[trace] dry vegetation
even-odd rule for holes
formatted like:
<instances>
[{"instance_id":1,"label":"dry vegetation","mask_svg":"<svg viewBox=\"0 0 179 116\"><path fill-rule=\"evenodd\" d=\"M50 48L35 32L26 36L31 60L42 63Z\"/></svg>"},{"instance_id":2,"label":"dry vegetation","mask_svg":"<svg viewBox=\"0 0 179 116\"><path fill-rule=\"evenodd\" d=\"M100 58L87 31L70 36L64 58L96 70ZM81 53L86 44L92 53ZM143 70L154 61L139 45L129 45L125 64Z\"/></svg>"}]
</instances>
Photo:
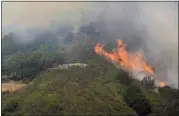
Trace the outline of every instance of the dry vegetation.
<instances>
[{"instance_id":1,"label":"dry vegetation","mask_svg":"<svg viewBox=\"0 0 179 116\"><path fill-rule=\"evenodd\" d=\"M2 83L2 87L1 91L3 92L8 91L13 92L22 88L25 86L26 86L26 84L18 83L20 82L15 82L11 81L11 82Z\"/></svg>"}]
</instances>

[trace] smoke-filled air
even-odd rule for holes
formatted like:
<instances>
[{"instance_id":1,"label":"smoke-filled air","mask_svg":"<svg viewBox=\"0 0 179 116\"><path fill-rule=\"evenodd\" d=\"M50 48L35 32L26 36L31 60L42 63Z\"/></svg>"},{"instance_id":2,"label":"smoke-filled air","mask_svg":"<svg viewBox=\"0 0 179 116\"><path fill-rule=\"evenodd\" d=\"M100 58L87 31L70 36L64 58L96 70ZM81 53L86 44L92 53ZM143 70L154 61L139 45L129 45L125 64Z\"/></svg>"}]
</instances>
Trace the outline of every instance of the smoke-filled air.
<instances>
[{"instance_id":1,"label":"smoke-filled air","mask_svg":"<svg viewBox=\"0 0 179 116\"><path fill-rule=\"evenodd\" d=\"M2 2L2 17L1 72L2 116L16 115L20 116L27 115L31 116L36 115L53 115L57 116L72 115L100 115L133 116L178 116L179 112L178 66L178 2L56 2Z\"/></svg>"},{"instance_id":2,"label":"smoke-filled air","mask_svg":"<svg viewBox=\"0 0 179 116\"><path fill-rule=\"evenodd\" d=\"M142 50L147 63L152 67L159 80L163 81L169 85L176 88L178 87L178 21L178 4L174 2L157 2L153 3L143 2L95 2L87 3L83 2L79 2L71 3L73 2L64 3L66 2L50 3L26 2L22 3L18 2L7 3L3 3L2 10L2 16L3 34L7 33L11 31L17 32L20 36L24 36L23 41L26 42L33 40L33 34L29 34L26 30L35 29L43 28L45 30L56 31L55 28L62 25L66 24L72 26L75 33L79 31L80 27L94 22L96 23L95 27L97 31L101 34L100 38L93 38L101 41L105 41L105 39L112 40L116 41L116 39L123 40L127 47L133 52L137 52L137 50Z\"/></svg>"}]
</instances>

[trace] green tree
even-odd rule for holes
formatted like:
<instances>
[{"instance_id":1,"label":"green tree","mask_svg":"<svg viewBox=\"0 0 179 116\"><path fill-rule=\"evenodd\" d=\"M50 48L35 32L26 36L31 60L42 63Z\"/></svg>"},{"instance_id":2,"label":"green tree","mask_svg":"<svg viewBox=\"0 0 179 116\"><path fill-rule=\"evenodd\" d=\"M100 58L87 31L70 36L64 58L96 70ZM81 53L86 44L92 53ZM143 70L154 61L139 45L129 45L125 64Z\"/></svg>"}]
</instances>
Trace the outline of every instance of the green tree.
<instances>
[{"instance_id":1,"label":"green tree","mask_svg":"<svg viewBox=\"0 0 179 116\"><path fill-rule=\"evenodd\" d=\"M21 53L9 56L8 58L3 60L2 66L3 74L5 75L9 75L16 74L12 76L11 79L16 80L20 80L25 79L32 78L42 71L47 69L48 68L52 67L54 63L61 64L59 63L64 63L64 60L63 55L60 54L56 52L45 51L43 50L39 50L37 51L25 53Z\"/></svg>"},{"instance_id":2,"label":"green tree","mask_svg":"<svg viewBox=\"0 0 179 116\"><path fill-rule=\"evenodd\" d=\"M128 105L135 110L137 114L141 116L145 116L151 113L151 106L149 101L141 92L140 88L136 86L132 85L126 90L126 91L124 95L124 98Z\"/></svg>"},{"instance_id":3,"label":"green tree","mask_svg":"<svg viewBox=\"0 0 179 116\"><path fill-rule=\"evenodd\" d=\"M132 81L132 78L130 78L128 73L124 71L121 70L117 75L116 78L116 80L118 80L120 84L130 85Z\"/></svg>"},{"instance_id":4,"label":"green tree","mask_svg":"<svg viewBox=\"0 0 179 116\"><path fill-rule=\"evenodd\" d=\"M12 112L16 112L18 110L19 106L19 101L17 99L13 99L9 101L2 109L2 115L5 116L11 115L13 114L11 113L16 114Z\"/></svg>"}]
</instances>

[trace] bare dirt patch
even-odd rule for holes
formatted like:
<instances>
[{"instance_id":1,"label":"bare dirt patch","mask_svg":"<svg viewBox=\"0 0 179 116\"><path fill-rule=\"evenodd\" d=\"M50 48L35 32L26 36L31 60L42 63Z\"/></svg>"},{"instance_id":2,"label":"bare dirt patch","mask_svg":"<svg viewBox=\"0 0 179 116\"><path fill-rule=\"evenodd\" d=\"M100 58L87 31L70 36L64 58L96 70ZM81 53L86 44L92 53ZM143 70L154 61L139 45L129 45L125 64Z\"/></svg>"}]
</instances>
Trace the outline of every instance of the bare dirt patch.
<instances>
[{"instance_id":1,"label":"bare dirt patch","mask_svg":"<svg viewBox=\"0 0 179 116\"><path fill-rule=\"evenodd\" d=\"M13 92L22 88L26 86L28 84L24 84L17 82L12 82L14 81L10 82L2 83L2 84L1 88L2 86L1 91L4 92L6 91Z\"/></svg>"}]
</instances>

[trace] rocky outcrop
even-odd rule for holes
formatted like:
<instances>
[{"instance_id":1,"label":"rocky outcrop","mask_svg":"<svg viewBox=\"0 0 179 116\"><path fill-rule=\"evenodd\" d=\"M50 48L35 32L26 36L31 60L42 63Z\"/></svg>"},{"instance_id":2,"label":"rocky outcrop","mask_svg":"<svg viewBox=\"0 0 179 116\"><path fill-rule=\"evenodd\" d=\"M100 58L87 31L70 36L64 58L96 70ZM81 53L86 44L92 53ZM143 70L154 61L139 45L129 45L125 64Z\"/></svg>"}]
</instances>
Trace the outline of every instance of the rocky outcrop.
<instances>
[{"instance_id":1,"label":"rocky outcrop","mask_svg":"<svg viewBox=\"0 0 179 116\"><path fill-rule=\"evenodd\" d=\"M86 68L87 66L87 64L81 63L68 63L70 64L65 64L59 65L55 68L51 68L54 69L68 69L74 67Z\"/></svg>"}]
</instances>

